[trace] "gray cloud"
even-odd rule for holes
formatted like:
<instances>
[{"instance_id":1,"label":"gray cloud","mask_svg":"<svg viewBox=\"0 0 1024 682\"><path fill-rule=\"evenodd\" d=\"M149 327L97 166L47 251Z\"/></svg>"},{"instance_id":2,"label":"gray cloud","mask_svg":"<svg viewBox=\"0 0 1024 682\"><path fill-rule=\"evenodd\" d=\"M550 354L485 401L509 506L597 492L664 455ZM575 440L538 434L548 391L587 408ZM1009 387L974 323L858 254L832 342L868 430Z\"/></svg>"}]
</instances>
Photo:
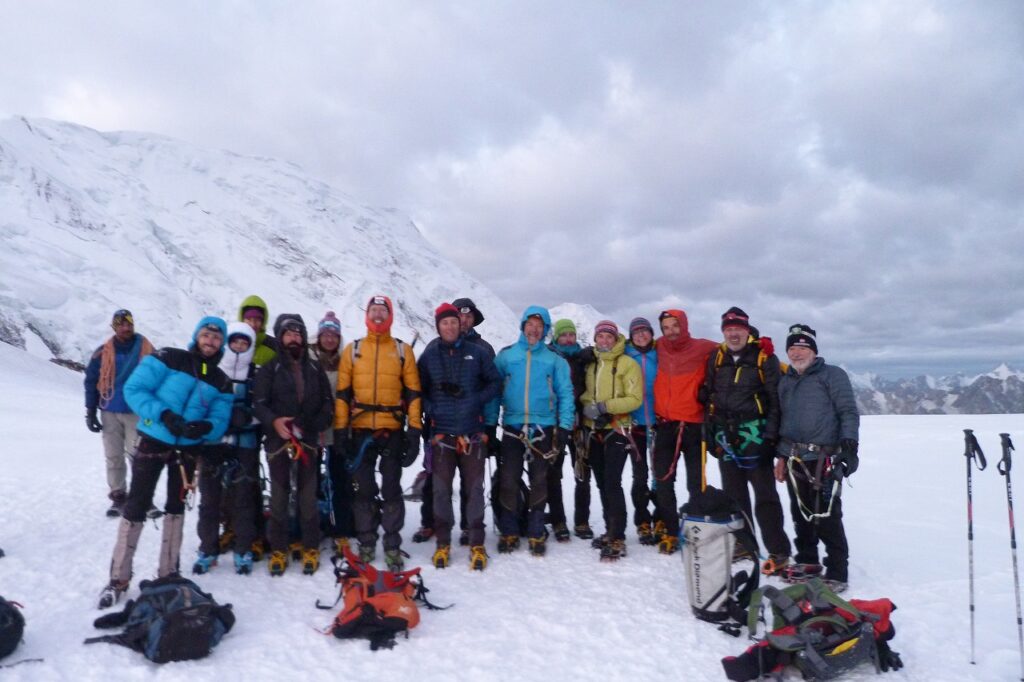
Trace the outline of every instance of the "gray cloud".
<instances>
[{"instance_id":1,"label":"gray cloud","mask_svg":"<svg viewBox=\"0 0 1024 682\"><path fill-rule=\"evenodd\" d=\"M795 320L817 325L829 358L859 369L888 371L982 369L996 361L1024 358L1022 288L1024 151L1024 9L1016 2L947 3L907 2L622 5L618 3L390 3L374 8L325 2L293 5L188 2L165 5L55 2L7 5L0 13L0 112L66 119L103 129L152 130L208 146L289 159L367 203L396 206L414 216L428 238L517 309L529 303L586 302L622 321L672 305L688 309L695 333L716 336L718 315L734 303L747 309L764 331L780 338Z\"/></svg>"}]
</instances>

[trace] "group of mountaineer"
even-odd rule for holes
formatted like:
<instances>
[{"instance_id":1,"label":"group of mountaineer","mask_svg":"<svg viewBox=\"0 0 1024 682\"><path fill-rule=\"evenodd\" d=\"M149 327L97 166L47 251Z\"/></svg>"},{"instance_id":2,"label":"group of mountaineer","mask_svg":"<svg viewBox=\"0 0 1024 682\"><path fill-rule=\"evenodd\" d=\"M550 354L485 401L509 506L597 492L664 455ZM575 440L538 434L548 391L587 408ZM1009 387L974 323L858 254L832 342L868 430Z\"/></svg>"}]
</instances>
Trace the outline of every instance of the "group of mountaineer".
<instances>
[{"instance_id":1,"label":"group of mountaineer","mask_svg":"<svg viewBox=\"0 0 1024 682\"><path fill-rule=\"evenodd\" d=\"M604 561L626 556L627 510L622 478L626 462L631 462L633 519L638 541L668 555L678 551L679 521L674 483L681 458L689 494L703 490L706 452L718 458L723 488L759 526L768 554L762 572L775 575L792 565L819 569L818 540L825 545L824 576L835 583L847 582L848 553L839 498L828 500L830 514L816 514L833 470L850 476L857 468L859 419L848 375L817 356L815 331L806 325L792 325L785 340L789 366L781 366L769 339L761 338L742 309L732 308L722 315L723 342L691 337L685 312L667 309L658 316L660 339L648 319L634 317L625 336L607 319L596 324L593 347L580 347L572 320L551 321L547 309L531 305L521 316L519 341L497 352L475 330L485 316L468 297L441 304L435 311L436 336L416 359L413 347L390 334L395 308L386 296L372 296L365 310L366 335L343 346L341 324L332 312L324 316L311 339L301 315L280 314L267 335L268 308L261 298L245 298L234 323L207 316L198 322L187 349L156 349L135 330L131 312L119 309L112 320L114 335L96 351L85 373L86 425L103 433L112 516L121 516L100 608L114 604L128 587L135 552L161 471L167 475L158 575L178 573L186 499L198 487L200 548L192 571L209 572L221 551L233 551L235 571L247 574L266 551L271 575L283 575L292 556L311 574L318 570L321 535L331 536L339 553L355 538L361 560L374 561L380 530L386 567L401 571L405 503L400 475L424 453L425 480L421 526L412 541L436 540L433 565L446 568L452 559L454 474L459 471L460 545L468 546L471 569L486 569L484 482L488 456L495 456L498 470L491 484L499 553L513 553L526 536L531 555L544 556L550 532L558 542L589 538ZM562 497L562 473L567 449L575 479L573 525L570 531ZM788 481L797 552L793 559L775 481ZM597 483L605 532L596 538L590 524L590 477ZM269 515L264 513L260 449L265 452L270 485ZM131 461L131 483L126 484L125 456Z\"/></svg>"}]
</instances>

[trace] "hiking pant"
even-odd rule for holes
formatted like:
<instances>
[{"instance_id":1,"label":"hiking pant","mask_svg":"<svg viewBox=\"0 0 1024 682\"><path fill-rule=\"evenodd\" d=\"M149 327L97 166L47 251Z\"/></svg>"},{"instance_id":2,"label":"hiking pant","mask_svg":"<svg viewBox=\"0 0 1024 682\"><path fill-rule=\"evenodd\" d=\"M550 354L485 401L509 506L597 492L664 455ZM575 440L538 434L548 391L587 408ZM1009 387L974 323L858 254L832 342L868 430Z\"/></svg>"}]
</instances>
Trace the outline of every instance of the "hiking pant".
<instances>
[{"instance_id":1,"label":"hiking pant","mask_svg":"<svg viewBox=\"0 0 1024 682\"><path fill-rule=\"evenodd\" d=\"M254 448L239 448L231 447L230 454L222 459L214 456L201 456L199 483L200 498L197 531L200 541L200 551L206 554L216 554L219 550L219 532L221 519L234 531L233 550L241 555L249 551L257 535L255 519L256 514L255 497L259 476L259 450Z\"/></svg>"},{"instance_id":2,"label":"hiking pant","mask_svg":"<svg viewBox=\"0 0 1024 682\"><path fill-rule=\"evenodd\" d=\"M784 521L782 505L777 491L771 459L762 458L754 468L742 468L733 461L719 460L719 469L721 474L723 491L731 498L739 504L748 522L752 523L755 518L765 547L770 554L788 557L791 553L791 546L783 528ZM748 484L753 487L755 504L753 515L748 488Z\"/></svg>"},{"instance_id":3,"label":"hiking pant","mask_svg":"<svg viewBox=\"0 0 1024 682\"><path fill-rule=\"evenodd\" d=\"M701 445L702 441L702 425L698 423L667 421L658 424L656 429L654 458L655 496L655 505L658 518L665 523L667 533L675 538L679 532L679 518L675 484L678 460L681 450L686 470L687 489L689 494L700 491L702 480Z\"/></svg>"},{"instance_id":4,"label":"hiking pant","mask_svg":"<svg viewBox=\"0 0 1024 682\"><path fill-rule=\"evenodd\" d=\"M122 517L132 522L141 522L145 520L147 511L152 504L156 486L162 472L167 469L165 514L184 514L184 490L181 473L182 467L191 483L196 465L195 457L190 453L182 452L181 457L177 457L171 447L158 441L142 436L132 459L132 470L131 483L126 501L122 511Z\"/></svg>"},{"instance_id":5,"label":"hiking pant","mask_svg":"<svg viewBox=\"0 0 1024 682\"><path fill-rule=\"evenodd\" d=\"M589 460L597 480L606 532L609 540L624 540L627 515L622 480L623 469L630 450L628 438L612 430L602 430L591 435L589 447Z\"/></svg>"},{"instance_id":6,"label":"hiking pant","mask_svg":"<svg viewBox=\"0 0 1024 682\"><path fill-rule=\"evenodd\" d=\"M360 545L374 546L377 540L378 512L377 495L381 495L380 524L384 532L383 545L385 551L399 549L402 541L400 534L404 524L405 508L401 482L403 456L405 451L403 433L399 431L385 431L376 439L373 431L361 429L353 431L350 461L356 465L353 475L353 509L356 535ZM375 474L379 457L380 462L381 484L377 484Z\"/></svg>"},{"instance_id":7,"label":"hiking pant","mask_svg":"<svg viewBox=\"0 0 1024 682\"><path fill-rule=\"evenodd\" d=\"M278 438L268 438L266 445L271 486L270 517L267 526L267 537L271 551L287 552L289 547L289 513L292 475L296 477L297 497L297 514L299 523L301 543L305 549L318 548L320 539L319 516L316 497L317 491L318 453L315 449L305 448L305 459L291 459L287 450L279 450L284 443Z\"/></svg>"},{"instance_id":8,"label":"hiking pant","mask_svg":"<svg viewBox=\"0 0 1024 682\"><path fill-rule=\"evenodd\" d=\"M549 462L546 479L547 491L548 522L553 526L563 525L567 522L564 508L562 483L565 454L563 447L556 457Z\"/></svg>"},{"instance_id":9,"label":"hiking pant","mask_svg":"<svg viewBox=\"0 0 1024 682\"><path fill-rule=\"evenodd\" d=\"M436 520L433 495L434 488L432 471L427 477L422 488L421 517L421 527L434 529ZM467 530L468 491L464 480L460 474L460 486L459 490L460 504L460 530Z\"/></svg>"},{"instance_id":10,"label":"hiking pant","mask_svg":"<svg viewBox=\"0 0 1024 682\"><path fill-rule=\"evenodd\" d=\"M355 535L355 527L353 515L353 482L352 474L347 467L347 453L343 451L337 446L327 446L327 469L330 482L330 501L334 519L333 524L329 530L332 537L337 538L347 538Z\"/></svg>"},{"instance_id":11,"label":"hiking pant","mask_svg":"<svg viewBox=\"0 0 1024 682\"><path fill-rule=\"evenodd\" d=\"M632 482L630 495L634 508L633 522L635 526L652 522L652 515L648 508L651 501L651 492L649 486L649 468L647 459L649 455L647 447L647 426L634 426L631 433L633 439L628 457L631 464L632 474ZM638 451L631 450L634 444Z\"/></svg>"},{"instance_id":12,"label":"hiking pant","mask_svg":"<svg viewBox=\"0 0 1024 682\"><path fill-rule=\"evenodd\" d=\"M795 491L792 481L787 478L787 486L790 494L791 512L795 530L795 540L796 552L794 559L796 563L819 563L818 540L824 544L826 555L822 563L826 570L825 578L844 582L848 582L848 570L849 550L842 519L842 508L841 499L838 495L833 504L831 513L828 517L820 518L813 522L805 520L801 513L796 493L799 492L800 498L809 509L823 512L827 509L828 501L831 491L831 482L827 482L823 488L816 492L814 483L796 468L794 474L797 481L797 487ZM805 462L812 471L817 467L817 462ZM815 495L819 498L815 506Z\"/></svg>"},{"instance_id":13,"label":"hiking pant","mask_svg":"<svg viewBox=\"0 0 1024 682\"><path fill-rule=\"evenodd\" d=\"M127 483L128 459L135 448L138 437L136 428L139 417L133 413L124 413L101 410L102 438L105 454L107 482L111 499L127 490Z\"/></svg>"},{"instance_id":14,"label":"hiking pant","mask_svg":"<svg viewBox=\"0 0 1024 682\"><path fill-rule=\"evenodd\" d=\"M586 455L578 452L575 440L570 440L568 447L575 480L574 493L574 526L588 526L590 515L592 469ZM585 460L577 467L577 459L582 456ZM577 469L582 469L582 477L578 476Z\"/></svg>"},{"instance_id":15,"label":"hiking pant","mask_svg":"<svg viewBox=\"0 0 1024 682\"><path fill-rule=\"evenodd\" d=\"M458 468L461 481L460 489L467 491L467 505L461 516L468 524L470 546L482 545L484 541L484 485L486 445L478 440L472 440L466 453L456 452L457 441L455 436L446 435L440 442L434 442L432 446L432 491L434 518L434 529L438 545L450 544L454 518L452 499L454 474Z\"/></svg>"},{"instance_id":16,"label":"hiking pant","mask_svg":"<svg viewBox=\"0 0 1024 682\"><path fill-rule=\"evenodd\" d=\"M498 517L499 527L502 535L519 535L519 491L522 475L524 460L528 460L527 468L529 484L529 492L527 500L527 535L531 538L544 538L544 510L547 500L547 492L548 460L531 451L528 457L525 444L513 435L514 429L506 427L503 433L501 455L498 470L500 507ZM544 437L533 443L538 452L546 452L550 450L554 427L544 427Z\"/></svg>"}]
</instances>

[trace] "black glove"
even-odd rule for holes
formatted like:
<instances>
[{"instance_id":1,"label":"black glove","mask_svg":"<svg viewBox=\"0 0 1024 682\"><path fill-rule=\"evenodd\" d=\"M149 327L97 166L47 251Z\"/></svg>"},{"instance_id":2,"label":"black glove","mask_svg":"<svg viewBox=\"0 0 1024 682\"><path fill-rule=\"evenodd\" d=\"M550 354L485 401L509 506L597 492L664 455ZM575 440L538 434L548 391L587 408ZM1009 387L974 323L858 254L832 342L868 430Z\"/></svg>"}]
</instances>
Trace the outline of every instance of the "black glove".
<instances>
[{"instance_id":1,"label":"black glove","mask_svg":"<svg viewBox=\"0 0 1024 682\"><path fill-rule=\"evenodd\" d=\"M93 407L92 408L88 408L87 413L85 418L87 427L92 433L98 433L102 431L102 425L97 416L97 408Z\"/></svg>"},{"instance_id":2,"label":"black glove","mask_svg":"<svg viewBox=\"0 0 1024 682\"><path fill-rule=\"evenodd\" d=\"M859 449L858 441L851 439L842 439L840 443L840 451L834 458L834 464L842 468L845 477L852 475L857 470L859 463L858 449Z\"/></svg>"},{"instance_id":3,"label":"black glove","mask_svg":"<svg viewBox=\"0 0 1024 682\"><path fill-rule=\"evenodd\" d=\"M350 447L350 438L348 429L335 429L333 433L333 445L335 452L339 454L341 458L347 458Z\"/></svg>"},{"instance_id":4,"label":"black glove","mask_svg":"<svg viewBox=\"0 0 1024 682\"><path fill-rule=\"evenodd\" d=\"M595 403L588 403L582 410L584 416L592 420L597 420L602 415L606 414L607 410L603 402L599 402Z\"/></svg>"},{"instance_id":5,"label":"black glove","mask_svg":"<svg viewBox=\"0 0 1024 682\"><path fill-rule=\"evenodd\" d=\"M553 445L553 449L560 454L571 441L572 437L572 431L558 426L555 433L555 441Z\"/></svg>"},{"instance_id":6,"label":"black glove","mask_svg":"<svg viewBox=\"0 0 1024 682\"><path fill-rule=\"evenodd\" d=\"M418 457L420 450L421 429L411 428L406 429L405 438L406 453L405 451L402 461L402 466L406 468L412 465Z\"/></svg>"},{"instance_id":7,"label":"black glove","mask_svg":"<svg viewBox=\"0 0 1024 682\"><path fill-rule=\"evenodd\" d=\"M878 642L877 647L879 659L879 666L882 672L887 672L890 670L896 671L904 666L899 653L890 649L887 641Z\"/></svg>"},{"instance_id":8,"label":"black glove","mask_svg":"<svg viewBox=\"0 0 1024 682\"><path fill-rule=\"evenodd\" d=\"M487 436L487 456L496 456L500 453L501 447L501 443L497 435L497 425L490 425L485 427L485 431Z\"/></svg>"},{"instance_id":9,"label":"black glove","mask_svg":"<svg viewBox=\"0 0 1024 682\"><path fill-rule=\"evenodd\" d=\"M179 437L184 435L184 430L186 423L183 417L169 410L164 410L160 417L161 421L172 435Z\"/></svg>"},{"instance_id":10,"label":"black glove","mask_svg":"<svg viewBox=\"0 0 1024 682\"><path fill-rule=\"evenodd\" d=\"M185 422L181 435L189 439L200 439L211 432L214 426L210 421L204 420Z\"/></svg>"}]
</instances>

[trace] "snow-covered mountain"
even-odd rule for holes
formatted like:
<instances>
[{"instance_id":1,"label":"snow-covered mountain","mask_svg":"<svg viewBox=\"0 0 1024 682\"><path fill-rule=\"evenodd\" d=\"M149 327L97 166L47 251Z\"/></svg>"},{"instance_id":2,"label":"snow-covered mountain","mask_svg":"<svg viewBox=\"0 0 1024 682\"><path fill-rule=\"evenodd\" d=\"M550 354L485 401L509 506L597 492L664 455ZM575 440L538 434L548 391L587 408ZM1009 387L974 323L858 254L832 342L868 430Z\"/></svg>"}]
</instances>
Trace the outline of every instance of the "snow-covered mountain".
<instances>
[{"instance_id":1,"label":"snow-covered mountain","mask_svg":"<svg viewBox=\"0 0 1024 682\"><path fill-rule=\"evenodd\" d=\"M550 309L552 324L559 319L565 318L573 321L577 328L577 341L582 346L589 346L593 344L594 329L598 321L609 319L609 316L602 313L589 304L581 304L569 302L565 302ZM622 333L628 336L628 330L621 322L616 320Z\"/></svg>"},{"instance_id":2,"label":"snow-covered mountain","mask_svg":"<svg viewBox=\"0 0 1024 682\"><path fill-rule=\"evenodd\" d=\"M184 344L201 314L236 316L240 300L255 292L267 301L272 318L282 312L300 312L312 329L327 310L337 311L347 340L365 334L362 309L371 294L388 294L397 306L395 333L409 341L416 332L428 339L434 336L433 310L440 302L460 296L472 297L487 317L480 331L498 345L514 341L518 317L483 285L446 259L420 233L410 219L393 210L368 207L285 162L200 148L156 134L123 132L103 133L70 123L14 118L0 122L0 340L43 357L81 363L108 334L111 312L123 307L133 311L137 329L159 345Z\"/></svg>"},{"instance_id":3,"label":"snow-covered mountain","mask_svg":"<svg viewBox=\"0 0 1024 682\"><path fill-rule=\"evenodd\" d=\"M1024 371L1011 369L1008 365L1002 364L991 372L976 376L967 376L961 373L937 378L923 375L910 379L887 380L872 374L850 374L861 414L971 414L1024 413Z\"/></svg>"}]
</instances>

